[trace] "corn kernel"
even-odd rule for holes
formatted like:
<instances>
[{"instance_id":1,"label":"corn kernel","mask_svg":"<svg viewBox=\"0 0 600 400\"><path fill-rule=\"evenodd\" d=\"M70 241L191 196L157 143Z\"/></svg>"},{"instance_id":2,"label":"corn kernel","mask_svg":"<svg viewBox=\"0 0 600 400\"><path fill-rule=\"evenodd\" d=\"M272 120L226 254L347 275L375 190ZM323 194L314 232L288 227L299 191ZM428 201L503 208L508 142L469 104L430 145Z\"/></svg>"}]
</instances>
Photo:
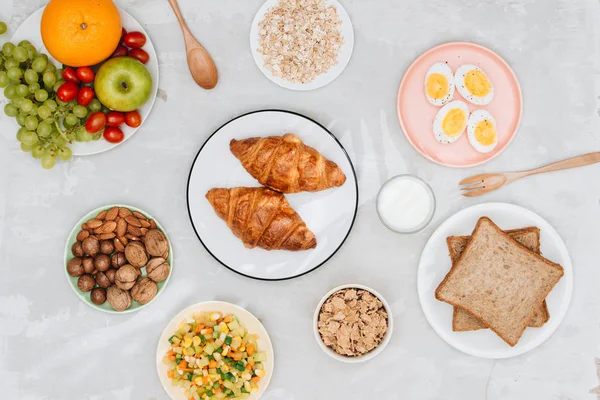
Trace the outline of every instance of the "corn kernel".
<instances>
[{"instance_id":1,"label":"corn kernel","mask_svg":"<svg viewBox=\"0 0 600 400\"><path fill-rule=\"evenodd\" d=\"M198 346L201 342L201 340L199 336L194 336L192 340L193 340L193 342L194 346Z\"/></svg>"},{"instance_id":2,"label":"corn kernel","mask_svg":"<svg viewBox=\"0 0 600 400\"><path fill-rule=\"evenodd\" d=\"M201 386L202 386L202 379L201 377L197 377L195 380L196 385Z\"/></svg>"},{"instance_id":3,"label":"corn kernel","mask_svg":"<svg viewBox=\"0 0 600 400\"><path fill-rule=\"evenodd\" d=\"M219 313L212 313L210 316L211 321L216 321L221 318L221 314Z\"/></svg>"},{"instance_id":4,"label":"corn kernel","mask_svg":"<svg viewBox=\"0 0 600 400\"><path fill-rule=\"evenodd\" d=\"M184 340L184 347L189 347L192 343L192 339L188 337L187 336Z\"/></svg>"},{"instance_id":5,"label":"corn kernel","mask_svg":"<svg viewBox=\"0 0 600 400\"><path fill-rule=\"evenodd\" d=\"M250 392L251 390L251 386L249 382L244 382L244 387L246 390L246 391Z\"/></svg>"},{"instance_id":6,"label":"corn kernel","mask_svg":"<svg viewBox=\"0 0 600 400\"><path fill-rule=\"evenodd\" d=\"M256 369L255 371L255 375L262 378L263 377L265 376L265 371L261 369Z\"/></svg>"}]
</instances>

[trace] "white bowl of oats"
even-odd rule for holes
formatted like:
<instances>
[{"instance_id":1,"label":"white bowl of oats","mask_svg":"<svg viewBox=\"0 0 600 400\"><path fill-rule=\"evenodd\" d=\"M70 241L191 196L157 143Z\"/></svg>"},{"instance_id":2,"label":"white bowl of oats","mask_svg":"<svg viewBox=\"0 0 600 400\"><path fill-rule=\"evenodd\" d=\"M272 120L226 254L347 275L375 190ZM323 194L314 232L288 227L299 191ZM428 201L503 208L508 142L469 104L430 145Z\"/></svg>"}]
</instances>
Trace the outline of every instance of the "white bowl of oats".
<instances>
[{"instance_id":1,"label":"white bowl of oats","mask_svg":"<svg viewBox=\"0 0 600 400\"><path fill-rule=\"evenodd\" d=\"M270 80L280 86L292 90L304 91L317 89L330 83L340 75L350 61L354 45L354 33L351 20L343 6L336 0L266 0L254 18L250 33L250 44L253 57L259 69Z\"/></svg>"},{"instance_id":2,"label":"white bowl of oats","mask_svg":"<svg viewBox=\"0 0 600 400\"><path fill-rule=\"evenodd\" d=\"M333 358L346 363L357 363L369 360L381 353L391 339L393 328L393 318L389 305L379 293L368 287L358 284L346 284L335 288L330 291L321 299L314 313L313 326L315 337L320 348L327 354Z\"/></svg>"}]
</instances>

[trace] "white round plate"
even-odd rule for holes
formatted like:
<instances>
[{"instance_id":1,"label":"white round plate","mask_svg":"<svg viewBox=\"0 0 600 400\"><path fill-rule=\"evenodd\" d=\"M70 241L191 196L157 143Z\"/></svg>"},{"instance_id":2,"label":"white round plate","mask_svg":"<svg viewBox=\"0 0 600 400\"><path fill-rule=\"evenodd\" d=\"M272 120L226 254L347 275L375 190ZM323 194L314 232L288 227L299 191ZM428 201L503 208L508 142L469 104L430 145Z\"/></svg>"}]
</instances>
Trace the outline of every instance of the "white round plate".
<instances>
[{"instance_id":1,"label":"white round plate","mask_svg":"<svg viewBox=\"0 0 600 400\"><path fill-rule=\"evenodd\" d=\"M277 5L279 0L267 0L258 11L252 23L250 34L250 46L253 57L258 67L267 78L278 85L287 89L299 91L307 91L320 88L330 83L334 80L341 74L348 64L352 55L354 44L354 33L352 23L348 14L342 5L336 0L326 0L327 4L335 6L342 22L342 34L344 41L339 56L337 65L333 67L326 73L319 76L314 80L308 83L293 83L272 75L273 74L264 67L263 55L258 52L260 37L258 27L260 22L264 19L265 15L270 8Z\"/></svg>"},{"instance_id":2,"label":"white round plate","mask_svg":"<svg viewBox=\"0 0 600 400\"><path fill-rule=\"evenodd\" d=\"M204 144L197 155L190 172L187 195L189 215L195 231L203 245L215 259L228 268L247 277L265 280L280 280L298 277L315 269L327 261L342 245L352 228L358 205L358 188L354 169L348 156L343 147L327 129L307 117L289 111L266 110L245 114L230 121L216 131ZM212 188L230 188L240 186L259 187L259 183L245 170L240 162L230 151L229 144L232 139L242 139L251 137L281 135L294 132L306 143L321 152L323 156L337 163L347 177L345 184L340 187L314 193L302 193L286 195L287 200L315 234L317 241L317 249L296 252L280 251L267 251L259 248L247 249L216 214L204 195Z\"/></svg>"},{"instance_id":3,"label":"white round plate","mask_svg":"<svg viewBox=\"0 0 600 400\"><path fill-rule=\"evenodd\" d=\"M176 315L168 324L161 335L158 344L156 354L156 365L160 381L164 389L172 400L187 400L186 396L176 387L172 385L171 381L167 376L168 369L167 365L163 363L163 357L170 348L170 344L168 340L178 328L181 322L189 316L200 313L214 311L226 314L232 314L236 316L240 322L250 333L259 335L258 343L258 351L267 353L267 360L263 363L265 368L266 375L259 381L259 391L249 396L247 400L256 400L260 398L267 389L273 374L274 368L274 350L269 336L266 330L260 321L252 314L248 311L234 304L218 301L209 301L193 305L185 309Z\"/></svg>"},{"instance_id":4,"label":"white round plate","mask_svg":"<svg viewBox=\"0 0 600 400\"><path fill-rule=\"evenodd\" d=\"M139 109L142 119L142 125L149 115L154 104L157 95L159 79L158 58L150 37L139 22L133 18L130 14L123 10L119 9L123 27L128 31L138 31L143 33L147 38L147 42L143 49L149 54L150 58L146 66L151 75L153 82L153 86L151 98L143 107ZM44 7L42 7L27 18L13 34L12 42L17 43L22 40L29 40L39 51L47 54L57 68L61 68L61 64L52 58L45 48L41 37L40 26ZM70 147L74 156L84 156L98 154L109 150L125 142L142 127L132 128L124 124L121 128L125 136L123 141L117 144L109 143L101 137L99 140L87 142L73 142Z\"/></svg>"},{"instance_id":5,"label":"white round plate","mask_svg":"<svg viewBox=\"0 0 600 400\"><path fill-rule=\"evenodd\" d=\"M423 250L418 271L418 291L420 303L427 319L433 328L448 344L461 351L473 356L494 359L501 359L521 355L539 346L553 334L562 321L568 309L572 294L573 284L573 271L567 248L556 230L544 219L531 211L515 205L503 203L486 203L467 208L448 218L433 234ZM546 298L550 316L549 320L542 328L527 328L516 346L511 347L489 329L469 332L453 332L452 327L453 309L451 305L437 300L434 296L436 288L450 270L451 264L446 243L446 237L457 235L470 235L478 220L481 216L487 216L503 230L514 229L536 225L540 230L541 251L544 257L564 267L564 276Z\"/></svg>"}]
</instances>

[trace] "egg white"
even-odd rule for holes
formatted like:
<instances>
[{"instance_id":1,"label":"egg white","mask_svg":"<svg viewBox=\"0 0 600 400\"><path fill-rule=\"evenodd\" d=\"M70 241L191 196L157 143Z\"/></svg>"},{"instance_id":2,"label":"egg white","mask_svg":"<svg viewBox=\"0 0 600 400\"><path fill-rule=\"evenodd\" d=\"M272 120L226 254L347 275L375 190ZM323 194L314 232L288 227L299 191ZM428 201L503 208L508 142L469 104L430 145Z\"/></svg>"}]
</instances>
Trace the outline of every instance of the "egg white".
<instances>
[{"instance_id":1,"label":"egg white","mask_svg":"<svg viewBox=\"0 0 600 400\"><path fill-rule=\"evenodd\" d=\"M469 118L469 109L466 103L459 101L454 101L449 103L442 107L436 115L433 122L433 132L435 137L440 143L445 144L453 143L461 137L467 125L467 122ZM466 115L466 119L465 126L461 132L461 133L453 137L449 136L443 131L442 124L446 115L450 112L449 111L457 108L461 109Z\"/></svg>"},{"instance_id":2,"label":"egg white","mask_svg":"<svg viewBox=\"0 0 600 400\"><path fill-rule=\"evenodd\" d=\"M468 134L468 138L469 142L473 148L477 151L481 153L488 153L494 150L498 143L498 137L497 126L495 118L487 111L483 110L478 110L473 112L469 118L467 130ZM475 136L475 129L478 123L485 120L490 121L494 127L496 134L494 142L490 145L485 145L478 142Z\"/></svg>"},{"instance_id":3,"label":"egg white","mask_svg":"<svg viewBox=\"0 0 600 400\"><path fill-rule=\"evenodd\" d=\"M462 97L468 101L474 104L479 105L487 105L493 100L494 96L494 87L492 82L484 71L480 68L474 65L469 64L465 64L458 68L455 75L455 82L456 88ZM468 91L465 85L465 77L470 70L478 70L482 72L486 77L492 86L490 93L483 97L477 96L472 93Z\"/></svg>"},{"instance_id":4,"label":"egg white","mask_svg":"<svg viewBox=\"0 0 600 400\"><path fill-rule=\"evenodd\" d=\"M424 84L425 94L427 99L432 105L437 106L442 106L450 102L453 98L455 90L455 80L453 72L447 64L443 63L436 63L430 67L426 75ZM444 76L448 83L448 93L441 99L435 99L429 96L427 92L427 81L430 75L436 73L438 73Z\"/></svg>"}]
</instances>

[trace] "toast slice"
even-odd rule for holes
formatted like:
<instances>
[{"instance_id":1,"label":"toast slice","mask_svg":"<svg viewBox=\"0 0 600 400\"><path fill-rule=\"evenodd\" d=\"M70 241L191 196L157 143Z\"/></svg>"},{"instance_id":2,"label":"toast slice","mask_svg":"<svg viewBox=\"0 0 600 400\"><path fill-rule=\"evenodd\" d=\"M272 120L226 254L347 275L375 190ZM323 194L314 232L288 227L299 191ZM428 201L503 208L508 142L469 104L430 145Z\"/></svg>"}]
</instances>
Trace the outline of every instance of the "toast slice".
<instances>
[{"instance_id":1,"label":"toast slice","mask_svg":"<svg viewBox=\"0 0 600 400\"><path fill-rule=\"evenodd\" d=\"M435 295L437 299L463 309L486 325L511 346L515 347L535 312L542 304L549 293L563 276L564 272L562 267L529 250L514 240L499 228L487 217L481 217L478 222L470 240L457 262L436 290Z\"/></svg>"},{"instance_id":2,"label":"toast slice","mask_svg":"<svg viewBox=\"0 0 600 400\"><path fill-rule=\"evenodd\" d=\"M513 239L520 243L532 251L540 254L540 230L536 227L528 227L526 228L504 231ZM482 329L487 329L487 326L483 325L480 321L473 317L465 311L457 307L454 307L453 318L453 331L470 331ZM471 238L471 236L452 236L447 238L447 244L453 265L458 260ZM541 307L535 312L534 316L527 327L541 327L548 321L550 316L548 310L545 300Z\"/></svg>"}]
</instances>

